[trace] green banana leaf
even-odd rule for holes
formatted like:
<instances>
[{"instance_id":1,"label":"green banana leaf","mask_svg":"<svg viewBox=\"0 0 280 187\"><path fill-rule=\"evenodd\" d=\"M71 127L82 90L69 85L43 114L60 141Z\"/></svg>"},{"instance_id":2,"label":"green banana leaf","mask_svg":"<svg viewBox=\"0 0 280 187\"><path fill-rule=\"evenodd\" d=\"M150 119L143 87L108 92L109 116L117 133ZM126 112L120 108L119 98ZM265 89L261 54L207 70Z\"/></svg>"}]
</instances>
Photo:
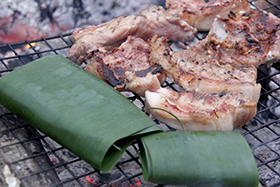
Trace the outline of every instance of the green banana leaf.
<instances>
[{"instance_id":1,"label":"green banana leaf","mask_svg":"<svg viewBox=\"0 0 280 187\"><path fill-rule=\"evenodd\" d=\"M161 130L153 121L133 104L117 91L107 84L84 70L64 57L57 55L48 55L23 66L0 78L0 103L12 112L59 143L90 164L101 171L108 172L117 162L127 147L139 136L144 134Z\"/></svg>"},{"instance_id":2,"label":"green banana leaf","mask_svg":"<svg viewBox=\"0 0 280 187\"><path fill-rule=\"evenodd\" d=\"M142 165L144 180L161 184L187 185L189 187L196 186L203 187L201 186L210 187L214 186L229 187L258 187L258 172L256 164L250 148L246 141L241 135L240 133L234 131L228 132L215 131L209 132L188 132L176 131L174 132L166 132L153 134L142 137L139 146L139 155Z\"/></svg>"}]
</instances>

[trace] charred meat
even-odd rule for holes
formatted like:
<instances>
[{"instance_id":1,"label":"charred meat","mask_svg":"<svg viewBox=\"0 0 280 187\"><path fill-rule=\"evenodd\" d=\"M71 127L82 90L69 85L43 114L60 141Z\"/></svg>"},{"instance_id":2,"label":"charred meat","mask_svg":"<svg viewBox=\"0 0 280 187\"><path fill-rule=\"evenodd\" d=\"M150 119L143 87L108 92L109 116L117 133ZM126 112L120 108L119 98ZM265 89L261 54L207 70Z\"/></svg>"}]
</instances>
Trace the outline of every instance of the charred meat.
<instances>
[{"instance_id":1,"label":"charred meat","mask_svg":"<svg viewBox=\"0 0 280 187\"><path fill-rule=\"evenodd\" d=\"M211 29L207 37L208 52L218 60L232 64L236 66L253 65L257 67L263 64L270 65L276 62L280 59L280 19L270 13L259 10L250 10L246 12L242 11L236 14L232 12L225 18L220 16L215 20Z\"/></svg>"},{"instance_id":2,"label":"charred meat","mask_svg":"<svg viewBox=\"0 0 280 187\"><path fill-rule=\"evenodd\" d=\"M240 67L236 67L226 62L219 61L219 59L216 59L211 55L207 53L207 48L205 48L205 39L191 48L178 52L171 51L167 43L167 38L154 36L149 42L151 46L150 48L152 61L159 63L164 69L169 77L177 83L181 85L186 91L192 91L202 93L219 93L226 89L234 93L241 92L246 95L251 99L258 102L261 86L256 83L257 75L257 68L251 65Z\"/></svg>"},{"instance_id":3,"label":"charred meat","mask_svg":"<svg viewBox=\"0 0 280 187\"><path fill-rule=\"evenodd\" d=\"M213 21L216 17L218 15L225 17L226 16L231 12L235 12L236 13L242 10L249 10L250 8L249 3L245 0L166 0L166 7L169 9L174 9L178 11L183 13L182 18L184 20L194 27L201 31L209 31L212 25Z\"/></svg>"},{"instance_id":4,"label":"charred meat","mask_svg":"<svg viewBox=\"0 0 280 187\"><path fill-rule=\"evenodd\" d=\"M104 48L100 47L93 51L91 53L88 57L86 68L86 70L103 80L112 86L119 91L125 91L127 90L132 91L140 95L140 96L144 96L146 90L154 91L158 89L160 85L164 83L166 77L162 67L159 64L150 62L150 55L149 46L147 42L142 39L138 37L133 36L129 36L123 44L116 48L111 51L106 51Z\"/></svg>"}]
</instances>

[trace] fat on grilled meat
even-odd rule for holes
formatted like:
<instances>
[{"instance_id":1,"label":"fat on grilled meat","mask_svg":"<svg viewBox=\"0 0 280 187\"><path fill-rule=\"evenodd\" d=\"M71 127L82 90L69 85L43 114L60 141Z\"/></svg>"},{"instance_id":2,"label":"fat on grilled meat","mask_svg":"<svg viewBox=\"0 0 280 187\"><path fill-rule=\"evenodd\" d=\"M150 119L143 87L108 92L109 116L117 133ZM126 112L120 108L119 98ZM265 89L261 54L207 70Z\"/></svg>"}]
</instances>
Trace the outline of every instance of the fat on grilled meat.
<instances>
[{"instance_id":1,"label":"fat on grilled meat","mask_svg":"<svg viewBox=\"0 0 280 187\"><path fill-rule=\"evenodd\" d=\"M200 31L209 31L211 28L213 21L216 17L218 15L223 16L227 16L230 12L231 11L236 13L242 10L249 10L250 6L247 0L166 0L166 7L169 9L173 9L183 13L182 18L182 19L189 23L191 25L196 28Z\"/></svg>"},{"instance_id":2,"label":"fat on grilled meat","mask_svg":"<svg viewBox=\"0 0 280 187\"><path fill-rule=\"evenodd\" d=\"M268 66L276 62L280 59L280 19L270 13L260 10L252 10L246 11L241 11L236 14L232 12L226 17L218 16L215 20L211 29L206 39L207 40L208 50L209 54L222 61L238 66L249 65L253 65L257 67L264 63Z\"/></svg>"},{"instance_id":3,"label":"fat on grilled meat","mask_svg":"<svg viewBox=\"0 0 280 187\"><path fill-rule=\"evenodd\" d=\"M173 128L178 130L197 131L230 131L237 128L240 128L255 116L257 109L257 103L249 99L248 97L241 93L232 93L226 90L220 93L209 94L205 94L194 92L178 92L164 88L161 88L154 92L147 91L145 95L146 108L151 108L148 110L152 115L155 118ZM183 127L181 125L178 120L168 113L162 110L154 109L155 108L160 108L170 112L176 116L182 123Z\"/></svg>"},{"instance_id":4,"label":"fat on grilled meat","mask_svg":"<svg viewBox=\"0 0 280 187\"><path fill-rule=\"evenodd\" d=\"M79 65L86 59L87 55L97 47L103 47L107 50L110 50L118 46L123 42L124 42L129 35L134 35L142 38L146 40L153 36L155 34L162 35L166 35L170 40L175 41L180 41L185 42L194 39L197 30L181 19L181 13L174 10L165 10L162 6L150 5L147 9L142 11L139 15L124 16L118 17L106 23L94 26L90 26L73 32L72 35L75 43L70 49L68 58Z\"/></svg>"},{"instance_id":5,"label":"fat on grilled meat","mask_svg":"<svg viewBox=\"0 0 280 187\"><path fill-rule=\"evenodd\" d=\"M148 90L153 91L158 89L164 82L166 78L165 72L159 64L150 62L150 57L149 44L141 38L134 36L128 36L127 40L118 47L110 51L105 50L104 48L100 47L93 51L88 55L87 64L85 69L89 72L93 74L106 82L112 86L119 91L132 91L136 93L141 96L145 96L145 91Z\"/></svg>"},{"instance_id":6,"label":"fat on grilled meat","mask_svg":"<svg viewBox=\"0 0 280 187\"><path fill-rule=\"evenodd\" d=\"M215 59L211 54L208 54L205 41L203 40L191 48L177 52L171 51L167 43L167 37L159 37L155 35L149 42L151 55L151 60L160 64L170 78L180 85L187 91L192 91L202 93L219 93L226 89L234 93L240 92L244 94L254 101L258 101L260 93L261 85L256 83L257 75L257 70L255 66L251 65L245 65L241 67L236 67L224 61L220 61L219 59Z\"/></svg>"}]
</instances>

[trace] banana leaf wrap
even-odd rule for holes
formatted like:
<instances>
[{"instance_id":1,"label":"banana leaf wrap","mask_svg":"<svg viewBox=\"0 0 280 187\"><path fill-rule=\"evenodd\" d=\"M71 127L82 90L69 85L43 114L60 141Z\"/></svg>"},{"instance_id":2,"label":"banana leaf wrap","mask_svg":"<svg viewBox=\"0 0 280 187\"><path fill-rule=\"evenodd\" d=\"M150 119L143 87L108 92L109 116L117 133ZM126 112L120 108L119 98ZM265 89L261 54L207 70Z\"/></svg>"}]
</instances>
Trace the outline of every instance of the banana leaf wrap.
<instances>
[{"instance_id":1,"label":"banana leaf wrap","mask_svg":"<svg viewBox=\"0 0 280 187\"><path fill-rule=\"evenodd\" d=\"M256 164L250 148L246 141L241 135L240 133L234 131L226 132L217 131L199 132L188 132L176 131L174 132L162 132L141 137L141 141L139 141L139 156L142 164L143 176L146 181L162 184L185 185L189 187L195 186L204 187L220 186L227 187L254 187L258 186L258 172Z\"/></svg>"},{"instance_id":2,"label":"banana leaf wrap","mask_svg":"<svg viewBox=\"0 0 280 187\"><path fill-rule=\"evenodd\" d=\"M0 78L0 103L12 112L59 143L96 168L106 173L113 168L125 150L137 137L142 136L147 133L161 131L161 129L144 113L117 91L107 84L84 70L69 60L59 55L48 55L25 65L14 70L10 73Z\"/></svg>"}]
</instances>

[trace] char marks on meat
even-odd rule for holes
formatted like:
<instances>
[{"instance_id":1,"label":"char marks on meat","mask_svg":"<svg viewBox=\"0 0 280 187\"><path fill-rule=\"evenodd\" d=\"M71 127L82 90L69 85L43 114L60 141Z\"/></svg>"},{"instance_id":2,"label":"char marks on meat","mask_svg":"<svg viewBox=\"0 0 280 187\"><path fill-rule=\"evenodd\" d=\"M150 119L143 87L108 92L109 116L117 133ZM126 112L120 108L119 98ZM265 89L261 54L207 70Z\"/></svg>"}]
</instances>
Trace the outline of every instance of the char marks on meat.
<instances>
[{"instance_id":1,"label":"char marks on meat","mask_svg":"<svg viewBox=\"0 0 280 187\"><path fill-rule=\"evenodd\" d=\"M225 131L230 131L237 128L240 128L255 116L257 110L256 103L243 94L239 93L232 93L226 90L220 93L214 94L203 94L195 92L177 92L163 88L162 88L154 92L147 91L145 96L146 100L146 106L151 109L149 111L155 118L171 127L179 130L198 131L208 131L212 130ZM183 125L183 128L178 120L164 111L151 108L159 108L160 108L170 112L179 118Z\"/></svg>"},{"instance_id":2,"label":"char marks on meat","mask_svg":"<svg viewBox=\"0 0 280 187\"><path fill-rule=\"evenodd\" d=\"M147 40L155 34L161 35L165 35L172 41L180 41L185 42L191 40L193 40L197 30L181 19L181 14L175 10L166 10L162 7L154 5L150 5L147 9L143 11L138 15L124 16L116 18L106 23L100 25L87 27L73 32L72 36L75 42L69 51L69 54L68 58L77 64L81 64L86 58L87 54L96 49L96 47L103 47L107 50L110 50L118 46L123 42L124 42L129 35L134 35Z\"/></svg>"},{"instance_id":3,"label":"char marks on meat","mask_svg":"<svg viewBox=\"0 0 280 187\"><path fill-rule=\"evenodd\" d=\"M242 92L244 94L254 101L258 101L260 93L261 85L256 83L257 75L257 68L251 65L240 67L236 67L225 62L220 61L207 53L207 48L205 48L205 40L203 40L191 48L178 52L171 51L167 43L167 37L162 37L158 38L156 35L149 41L151 46L150 48L152 61L159 63L164 69L169 77L182 86L187 91L193 91L201 93L219 93L226 89L234 93Z\"/></svg>"},{"instance_id":4,"label":"char marks on meat","mask_svg":"<svg viewBox=\"0 0 280 187\"><path fill-rule=\"evenodd\" d=\"M159 38L155 36L149 41L152 60L162 65L168 76L181 85L187 92L177 93L161 89L154 92L146 91L146 100L148 107L162 108L176 115L183 123L187 130L230 130L240 127L250 120L256 113L256 103L259 98L261 85L256 83L257 73L256 67L265 63L268 65L278 61L280 56L279 34L280 19L264 11L258 10L250 10L237 13L232 12L225 18L218 16L214 21L212 27L208 35L205 39L200 41L193 47L189 47L185 50L178 52L171 51L167 43L167 38L163 37ZM182 129L176 119L161 111L153 110L150 113L157 119L176 129Z\"/></svg>"},{"instance_id":5,"label":"char marks on meat","mask_svg":"<svg viewBox=\"0 0 280 187\"><path fill-rule=\"evenodd\" d=\"M242 11L236 14L232 13L225 18L220 16L215 20L211 29L206 39L209 46L208 50L210 54L221 61L233 64L236 66L253 65L257 67L263 64L270 65L276 62L280 59L280 19L273 15L264 11L258 10L250 10L246 12Z\"/></svg>"},{"instance_id":6,"label":"char marks on meat","mask_svg":"<svg viewBox=\"0 0 280 187\"><path fill-rule=\"evenodd\" d=\"M249 10L250 6L247 0L195 0L166 0L166 7L169 9L175 9L178 11L183 13L182 19L184 20L196 28L201 31L209 31L212 25L213 20L215 19L217 15L223 16L223 17L227 16L230 12L234 12L236 13L242 10Z\"/></svg>"},{"instance_id":7,"label":"char marks on meat","mask_svg":"<svg viewBox=\"0 0 280 187\"><path fill-rule=\"evenodd\" d=\"M146 41L138 37L133 36L129 36L125 42L118 47L110 51L106 51L104 48L100 47L93 51L88 55L87 60L86 70L108 83L112 86L119 91L123 91L127 90L132 91L140 95L140 96L144 96L146 90L154 91L158 89L160 85L164 83L166 77L162 67L159 64L150 62L150 55L149 46Z\"/></svg>"}]
</instances>

